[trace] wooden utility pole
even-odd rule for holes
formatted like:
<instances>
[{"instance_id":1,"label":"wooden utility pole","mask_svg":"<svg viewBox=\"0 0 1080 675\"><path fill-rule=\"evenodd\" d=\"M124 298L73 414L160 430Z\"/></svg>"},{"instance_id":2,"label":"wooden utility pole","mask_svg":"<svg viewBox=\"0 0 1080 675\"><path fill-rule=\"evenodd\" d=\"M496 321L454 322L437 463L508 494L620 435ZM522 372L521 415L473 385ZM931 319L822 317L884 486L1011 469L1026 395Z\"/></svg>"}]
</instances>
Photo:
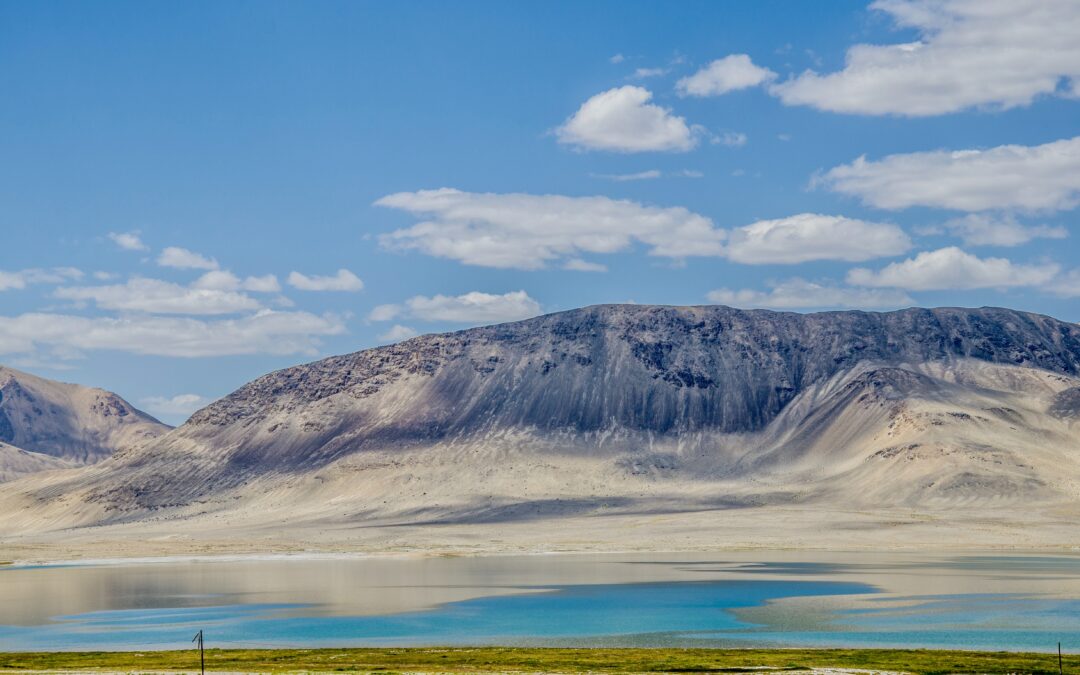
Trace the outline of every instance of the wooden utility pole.
<instances>
[{"instance_id":1,"label":"wooden utility pole","mask_svg":"<svg viewBox=\"0 0 1080 675\"><path fill-rule=\"evenodd\" d=\"M203 640L203 630L200 629L191 642L197 642L200 655L200 666L202 675L205 675L204 641Z\"/></svg>"}]
</instances>

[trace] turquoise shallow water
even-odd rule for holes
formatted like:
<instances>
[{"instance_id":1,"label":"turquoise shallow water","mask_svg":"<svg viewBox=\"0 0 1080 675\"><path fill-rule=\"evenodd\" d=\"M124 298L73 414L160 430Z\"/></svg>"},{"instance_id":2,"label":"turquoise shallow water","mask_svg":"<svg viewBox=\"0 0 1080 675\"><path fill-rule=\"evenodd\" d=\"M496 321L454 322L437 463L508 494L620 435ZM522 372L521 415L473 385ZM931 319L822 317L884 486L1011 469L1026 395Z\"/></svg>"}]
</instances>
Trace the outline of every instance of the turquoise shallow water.
<instances>
[{"instance_id":1,"label":"turquoise shallow water","mask_svg":"<svg viewBox=\"0 0 1080 675\"><path fill-rule=\"evenodd\" d=\"M412 595L451 589L437 565L418 575L430 583L413 587L379 586L379 575L369 570L357 575L326 575L325 583L370 590L349 602L266 602L275 595L260 585L289 584L283 574L314 574L309 567L283 568L236 592L219 592L229 569L189 566L179 570L122 568L23 570L45 590L50 575L81 575L79 589L92 586L78 606L92 611L50 614L0 614L0 650L149 649L184 648L193 633L204 629L209 647L475 644L661 646L888 646L1051 651L1060 639L1069 651L1080 646L1080 598L1044 591L1051 587L1071 588L1078 570L1073 561L1048 565L1046 558L1004 559L964 558L937 565L887 565L868 574L866 568L804 563L757 563L713 579L608 583L520 584L508 589L501 585L512 569L483 567L478 574L504 595L484 595L483 583L470 576L471 598L400 611L391 604L381 609L364 605L386 593ZM919 574L926 574L927 587L944 569L958 581L943 586L1015 590L1029 585L1034 592L902 594L859 579L897 579L907 587L920 587ZM725 564L676 561L651 561L643 573L714 576ZM0 572L0 593L13 590L18 578L9 570ZM173 583L176 577L191 577L182 583Z\"/></svg>"}]
</instances>

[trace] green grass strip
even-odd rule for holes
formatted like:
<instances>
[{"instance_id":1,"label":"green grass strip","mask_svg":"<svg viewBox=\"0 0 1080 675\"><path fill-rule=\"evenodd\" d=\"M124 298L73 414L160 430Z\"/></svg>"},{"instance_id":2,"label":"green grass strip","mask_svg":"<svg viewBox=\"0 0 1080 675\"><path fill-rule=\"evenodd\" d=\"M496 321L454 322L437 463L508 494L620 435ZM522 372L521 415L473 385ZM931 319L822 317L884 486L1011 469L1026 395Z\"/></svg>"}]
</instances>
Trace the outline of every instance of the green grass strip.
<instances>
[{"instance_id":1,"label":"green grass strip","mask_svg":"<svg viewBox=\"0 0 1080 675\"><path fill-rule=\"evenodd\" d=\"M784 670L800 670L816 668L844 668L898 671L931 675L941 673L1017 673L1058 674L1058 655L1037 653L874 649L757 649L515 648L477 648L252 649L206 650L206 671L266 673L302 672L375 672L668 673L736 673L766 667ZM34 670L43 671L108 671L131 672L160 671L190 672L199 670L198 652L192 650L178 651L115 652L52 652L0 653L0 671ZM1065 672L1080 673L1080 657L1071 654L1065 657Z\"/></svg>"}]
</instances>

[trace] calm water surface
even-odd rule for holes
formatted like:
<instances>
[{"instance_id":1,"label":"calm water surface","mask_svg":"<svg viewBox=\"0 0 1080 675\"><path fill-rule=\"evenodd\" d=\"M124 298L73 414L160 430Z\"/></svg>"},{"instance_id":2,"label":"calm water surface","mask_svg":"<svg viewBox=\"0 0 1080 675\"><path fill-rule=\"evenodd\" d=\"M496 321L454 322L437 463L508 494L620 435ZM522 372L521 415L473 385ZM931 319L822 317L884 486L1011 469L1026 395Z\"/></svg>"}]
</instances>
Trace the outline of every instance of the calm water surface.
<instances>
[{"instance_id":1,"label":"calm water surface","mask_svg":"<svg viewBox=\"0 0 1080 675\"><path fill-rule=\"evenodd\" d=\"M164 649L185 648L195 632L204 629L209 647L478 644L657 646L903 646L1052 651L1060 639L1067 651L1080 651L1080 557L1061 555L1000 556L968 555L735 553L699 555L553 555L474 558L316 558L171 562L0 568L0 650Z\"/></svg>"}]
</instances>

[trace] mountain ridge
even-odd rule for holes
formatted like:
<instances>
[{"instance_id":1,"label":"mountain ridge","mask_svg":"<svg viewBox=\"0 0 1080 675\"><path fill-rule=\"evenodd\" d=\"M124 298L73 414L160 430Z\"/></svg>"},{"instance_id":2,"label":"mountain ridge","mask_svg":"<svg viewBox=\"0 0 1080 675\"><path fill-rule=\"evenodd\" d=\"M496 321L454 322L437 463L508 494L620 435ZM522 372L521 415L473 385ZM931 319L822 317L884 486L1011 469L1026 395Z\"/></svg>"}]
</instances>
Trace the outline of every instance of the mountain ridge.
<instances>
[{"instance_id":1,"label":"mountain ridge","mask_svg":"<svg viewBox=\"0 0 1080 675\"><path fill-rule=\"evenodd\" d=\"M805 314L708 306L601 305L500 325L416 337L401 343L323 359L266 374L192 415L187 423L150 443L128 449L93 467L19 481L0 491L0 506L21 513L0 536L25 536L36 529L92 526L171 537L198 527L243 540L254 531L305 539L320 531L315 548L359 540L366 547L393 533L423 548L454 533L478 543L527 537L534 544L575 536L636 542L645 534L659 542L695 522L699 525L682 536L758 545L764 540L732 538L745 524L794 510L810 525L787 535L795 540L851 543L858 512L893 523L901 513L921 514L905 532L953 531L961 520L996 513L1003 522L1031 515L1021 528L981 535L977 543L1053 539L1059 514L1080 511L1080 326L1040 315L999 308L949 308ZM624 523L626 530L593 531L598 521ZM506 528L528 521L532 534Z\"/></svg>"},{"instance_id":2,"label":"mountain ridge","mask_svg":"<svg viewBox=\"0 0 1080 675\"><path fill-rule=\"evenodd\" d=\"M521 338L522 328L526 339L534 326L551 323L550 329L574 340L582 331L567 332L558 319L608 312L710 312L732 317L745 316L776 318L806 322L818 319L823 330L831 318L864 317L871 323L888 317L953 318L960 314L1024 317L1031 325L1051 323L1062 331L1061 344L1021 344L1013 340L1007 358L991 359L995 362L1028 363L1042 369L1069 374L1080 373L1080 327L1045 316L1000 308L966 310L962 308L912 309L889 312L826 312L810 314L764 310L742 310L721 306L689 306L595 305L515 322L416 337L396 344L332 357L272 372L253 381L192 415L188 424L220 424L246 412L243 404L236 405L236 399L266 384L265 391L256 391L256 396L304 394L300 402L308 403L339 392L359 379L363 381L361 395L378 390L387 365L413 373L429 372L461 354L446 354L447 345L453 350L455 340L476 338L490 343ZM631 348L632 355L672 384L681 387L705 389L717 386L717 381L706 374L667 363L670 342L647 339L649 325L629 326L621 337L634 341ZM893 360L904 357L921 356L924 360L929 355L908 353L897 347L890 350L881 345L867 345L861 337L837 345L831 355L837 362L870 359ZM989 339L961 351L962 342L951 355L985 360L1002 346ZM560 353L561 360L588 366L596 352L579 350ZM940 321L922 321L918 328L934 327L935 322L940 330L937 336L920 331L917 341L924 344L945 338ZM474 364L478 373L493 372L498 361L489 358L487 362ZM544 360L539 366L545 373L562 364ZM309 383L312 370L323 376L314 388ZM837 329L829 336L834 340L846 340ZM358 366L362 369L357 375L344 369ZM632 328L642 338L634 339L629 333ZM357 364L367 357L376 363ZM842 328L848 330L860 327L848 325ZM739 430L724 426L727 431Z\"/></svg>"}]
</instances>

